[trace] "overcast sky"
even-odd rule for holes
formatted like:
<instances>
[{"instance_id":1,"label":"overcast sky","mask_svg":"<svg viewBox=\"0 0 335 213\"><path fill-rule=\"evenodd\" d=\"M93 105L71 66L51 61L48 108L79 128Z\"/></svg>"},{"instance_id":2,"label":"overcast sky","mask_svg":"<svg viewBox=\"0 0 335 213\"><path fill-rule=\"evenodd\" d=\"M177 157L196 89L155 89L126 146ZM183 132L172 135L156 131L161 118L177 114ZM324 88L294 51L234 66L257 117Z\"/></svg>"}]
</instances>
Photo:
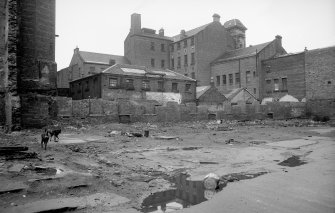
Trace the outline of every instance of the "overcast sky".
<instances>
[{"instance_id":1,"label":"overcast sky","mask_svg":"<svg viewBox=\"0 0 335 213\"><path fill-rule=\"evenodd\" d=\"M56 40L56 60L59 70L68 66L72 57L74 48L78 46L80 50L119 55L123 55L123 45L130 28L130 14L135 13L140 13L142 17L142 27L151 28L157 30L164 27L166 36L173 36L179 34L181 29L189 30L208 23L212 21L212 16L215 12L220 15L222 24L230 19L237 18L247 27L246 36L247 46L272 41L277 34L283 37L283 47L289 52L301 52L305 47L312 49L335 45L335 0L329 0L213 0L124 0L120 1L112 0L56 0L56 32L59 36Z\"/></svg>"}]
</instances>

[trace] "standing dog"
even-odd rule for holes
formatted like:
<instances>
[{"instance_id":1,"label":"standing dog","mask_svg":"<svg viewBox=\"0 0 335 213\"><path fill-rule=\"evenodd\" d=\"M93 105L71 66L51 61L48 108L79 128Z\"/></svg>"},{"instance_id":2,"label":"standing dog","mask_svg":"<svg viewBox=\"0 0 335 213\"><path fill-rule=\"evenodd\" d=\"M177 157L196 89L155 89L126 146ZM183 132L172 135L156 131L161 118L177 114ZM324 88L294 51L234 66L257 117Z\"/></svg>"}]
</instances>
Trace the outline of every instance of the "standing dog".
<instances>
[{"instance_id":1,"label":"standing dog","mask_svg":"<svg viewBox=\"0 0 335 213\"><path fill-rule=\"evenodd\" d=\"M46 150L48 141L49 141L49 136L48 131L49 130L45 129L44 133L41 134L41 146L43 150L43 145L45 150Z\"/></svg>"},{"instance_id":2,"label":"standing dog","mask_svg":"<svg viewBox=\"0 0 335 213\"><path fill-rule=\"evenodd\" d=\"M59 134L61 133L61 129L59 127L55 129L49 129L47 130L48 134L49 136L50 134L50 142L52 139L53 136L54 138L54 142L57 142L59 141ZM57 141L56 140L57 137Z\"/></svg>"}]
</instances>

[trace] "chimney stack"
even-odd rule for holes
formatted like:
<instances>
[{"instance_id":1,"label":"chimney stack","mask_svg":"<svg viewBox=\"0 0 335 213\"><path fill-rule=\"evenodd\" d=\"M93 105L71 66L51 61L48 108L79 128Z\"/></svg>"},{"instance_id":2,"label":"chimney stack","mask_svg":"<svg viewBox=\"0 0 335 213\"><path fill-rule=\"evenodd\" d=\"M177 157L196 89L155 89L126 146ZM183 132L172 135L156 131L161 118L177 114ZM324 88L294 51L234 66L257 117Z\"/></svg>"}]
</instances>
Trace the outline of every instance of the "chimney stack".
<instances>
[{"instance_id":1,"label":"chimney stack","mask_svg":"<svg viewBox=\"0 0 335 213\"><path fill-rule=\"evenodd\" d=\"M186 31L185 30L181 30L180 35L181 39L186 37Z\"/></svg>"},{"instance_id":2,"label":"chimney stack","mask_svg":"<svg viewBox=\"0 0 335 213\"><path fill-rule=\"evenodd\" d=\"M212 17L213 17L213 22L220 22L220 15L219 15L215 13Z\"/></svg>"},{"instance_id":3,"label":"chimney stack","mask_svg":"<svg viewBox=\"0 0 335 213\"><path fill-rule=\"evenodd\" d=\"M159 31L159 36L164 36L164 29L162 27Z\"/></svg>"},{"instance_id":4,"label":"chimney stack","mask_svg":"<svg viewBox=\"0 0 335 213\"><path fill-rule=\"evenodd\" d=\"M282 48L282 36L278 35L274 38L276 38L277 47L280 48Z\"/></svg>"},{"instance_id":5,"label":"chimney stack","mask_svg":"<svg viewBox=\"0 0 335 213\"><path fill-rule=\"evenodd\" d=\"M79 53L79 49L77 45L75 49L74 50L75 55L77 53Z\"/></svg>"},{"instance_id":6,"label":"chimney stack","mask_svg":"<svg viewBox=\"0 0 335 213\"><path fill-rule=\"evenodd\" d=\"M130 32L133 34L140 33L141 31L141 14L133 13L131 16L131 27Z\"/></svg>"}]
</instances>

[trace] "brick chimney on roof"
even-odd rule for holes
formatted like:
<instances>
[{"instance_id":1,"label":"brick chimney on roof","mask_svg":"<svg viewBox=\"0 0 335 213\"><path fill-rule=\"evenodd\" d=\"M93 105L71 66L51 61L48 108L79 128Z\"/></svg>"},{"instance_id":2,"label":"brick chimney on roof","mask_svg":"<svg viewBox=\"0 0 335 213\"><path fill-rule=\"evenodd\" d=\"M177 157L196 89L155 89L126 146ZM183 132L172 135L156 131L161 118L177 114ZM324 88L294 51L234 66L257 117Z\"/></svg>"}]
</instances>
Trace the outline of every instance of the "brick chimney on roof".
<instances>
[{"instance_id":1,"label":"brick chimney on roof","mask_svg":"<svg viewBox=\"0 0 335 213\"><path fill-rule=\"evenodd\" d=\"M141 14L133 13L131 16L131 27L130 32L133 34L140 33L141 31Z\"/></svg>"},{"instance_id":2,"label":"brick chimney on roof","mask_svg":"<svg viewBox=\"0 0 335 213\"><path fill-rule=\"evenodd\" d=\"M213 16L213 22L220 22L220 15L219 15L215 13L216 14L213 14L212 18Z\"/></svg>"},{"instance_id":3,"label":"brick chimney on roof","mask_svg":"<svg viewBox=\"0 0 335 213\"><path fill-rule=\"evenodd\" d=\"M164 36L164 29L162 27L159 31L159 36Z\"/></svg>"},{"instance_id":4,"label":"brick chimney on roof","mask_svg":"<svg viewBox=\"0 0 335 213\"><path fill-rule=\"evenodd\" d=\"M186 36L186 31L185 30L181 30L180 35L181 39L182 39L188 36Z\"/></svg>"}]
</instances>

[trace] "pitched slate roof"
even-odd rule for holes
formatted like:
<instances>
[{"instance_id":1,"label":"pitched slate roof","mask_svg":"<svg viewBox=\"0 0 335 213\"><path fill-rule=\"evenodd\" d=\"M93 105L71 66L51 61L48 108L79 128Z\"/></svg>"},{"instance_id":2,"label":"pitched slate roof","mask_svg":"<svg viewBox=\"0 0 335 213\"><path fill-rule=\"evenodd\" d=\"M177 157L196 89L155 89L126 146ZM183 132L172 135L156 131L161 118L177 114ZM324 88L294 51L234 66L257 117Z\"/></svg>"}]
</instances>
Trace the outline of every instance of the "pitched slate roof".
<instances>
[{"instance_id":1,"label":"pitched slate roof","mask_svg":"<svg viewBox=\"0 0 335 213\"><path fill-rule=\"evenodd\" d=\"M197 87L196 88L196 98L199 99L199 97L200 97L207 91L212 87L210 86L199 86Z\"/></svg>"},{"instance_id":2,"label":"pitched slate roof","mask_svg":"<svg viewBox=\"0 0 335 213\"><path fill-rule=\"evenodd\" d=\"M84 62L89 63L110 64L110 59L115 60L115 63L118 64L129 64L129 61L124 56L114 55L99 53L83 51L79 51L79 53Z\"/></svg>"},{"instance_id":3,"label":"pitched slate roof","mask_svg":"<svg viewBox=\"0 0 335 213\"><path fill-rule=\"evenodd\" d=\"M115 74L133 76L144 76L157 77L157 78L161 77L171 79L183 80L192 81L196 81L196 80L183 75L173 71L166 69L149 69L143 66L120 64L116 64L102 71L102 73Z\"/></svg>"},{"instance_id":4,"label":"pitched slate roof","mask_svg":"<svg viewBox=\"0 0 335 213\"><path fill-rule=\"evenodd\" d=\"M207 23L209 24L206 24L202 26L198 27L188 31L185 32L187 33L185 33L187 37L191 37L191 36L195 35L203 30L209 25L212 23ZM181 37L181 35L179 34L177 35L172 37L172 38L174 42L178 42L178 41L182 40Z\"/></svg>"},{"instance_id":5,"label":"pitched slate roof","mask_svg":"<svg viewBox=\"0 0 335 213\"><path fill-rule=\"evenodd\" d=\"M224 27L227 29L233 28L234 27L238 27L244 30L247 30L247 28L243 25L241 21L237 19L234 19L230 20L224 23Z\"/></svg>"},{"instance_id":6,"label":"pitched slate roof","mask_svg":"<svg viewBox=\"0 0 335 213\"><path fill-rule=\"evenodd\" d=\"M259 52L272 42L267 42L265 43L256 45L244 48L242 48L226 52L213 62L213 63L217 63L223 61L242 58L250 56L256 55L256 49L258 53Z\"/></svg>"},{"instance_id":7,"label":"pitched slate roof","mask_svg":"<svg viewBox=\"0 0 335 213\"><path fill-rule=\"evenodd\" d=\"M249 97L247 98L246 102L249 102L253 100L257 100L257 98L251 93L246 89L248 88L238 88L231 90L229 93L223 94L231 103L235 97L240 93L242 92L246 93Z\"/></svg>"}]
</instances>

